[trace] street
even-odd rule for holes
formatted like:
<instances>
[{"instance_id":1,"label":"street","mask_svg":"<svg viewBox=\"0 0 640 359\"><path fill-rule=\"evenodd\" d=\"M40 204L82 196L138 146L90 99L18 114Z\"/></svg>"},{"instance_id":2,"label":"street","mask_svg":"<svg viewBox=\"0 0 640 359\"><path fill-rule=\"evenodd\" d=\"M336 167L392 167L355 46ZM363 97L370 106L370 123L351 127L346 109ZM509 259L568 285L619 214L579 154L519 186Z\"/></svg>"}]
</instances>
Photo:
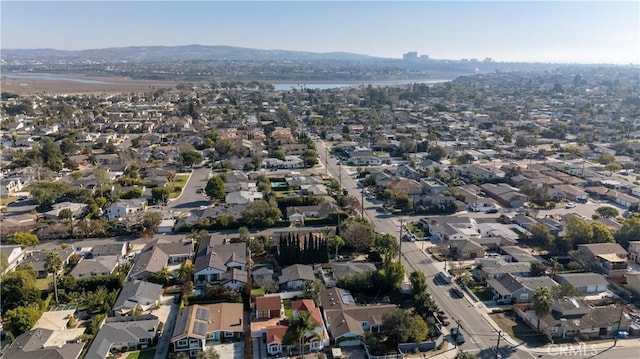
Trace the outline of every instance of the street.
<instances>
[{"instance_id":1,"label":"street","mask_svg":"<svg viewBox=\"0 0 640 359\"><path fill-rule=\"evenodd\" d=\"M204 189L207 183L208 179L212 176L211 169L206 167L200 167L192 170L190 177L182 191L181 195L177 198L169 201L167 208L173 209L177 211L183 211L187 212L193 209L196 209L202 206L207 206L211 204L209 198L203 193L198 193L198 189Z\"/></svg>"}]
</instances>

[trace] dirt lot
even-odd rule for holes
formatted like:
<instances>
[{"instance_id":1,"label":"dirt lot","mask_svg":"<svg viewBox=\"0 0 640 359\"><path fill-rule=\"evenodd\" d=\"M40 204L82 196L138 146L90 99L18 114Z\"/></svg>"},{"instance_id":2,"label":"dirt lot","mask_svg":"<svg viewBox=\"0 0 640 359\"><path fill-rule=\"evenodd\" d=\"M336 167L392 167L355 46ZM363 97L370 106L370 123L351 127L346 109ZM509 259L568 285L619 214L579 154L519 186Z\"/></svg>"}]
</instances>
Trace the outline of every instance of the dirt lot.
<instances>
[{"instance_id":1,"label":"dirt lot","mask_svg":"<svg viewBox=\"0 0 640 359\"><path fill-rule=\"evenodd\" d=\"M521 342L524 342L531 346L536 346L548 344L538 336L536 332L523 322L522 319L518 318L513 311L507 311L503 313L494 313L489 315L500 327L500 328L509 334L513 338Z\"/></svg>"},{"instance_id":2,"label":"dirt lot","mask_svg":"<svg viewBox=\"0 0 640 359\"><path fill-rule=\"evenodd\" d=\"M16 79L2 78L0 83L3 92L9 92L24 95L47 93L65 94L100 93L135 92L150 91L154 89L175 87L177 83L158 82L124 78L92 78L80 76L68 75L63 75L66 77L72 77L84 80L90 80L103 82L105 83L87 83L63 80L31 79Z\"/></svg>"}]
</instances>

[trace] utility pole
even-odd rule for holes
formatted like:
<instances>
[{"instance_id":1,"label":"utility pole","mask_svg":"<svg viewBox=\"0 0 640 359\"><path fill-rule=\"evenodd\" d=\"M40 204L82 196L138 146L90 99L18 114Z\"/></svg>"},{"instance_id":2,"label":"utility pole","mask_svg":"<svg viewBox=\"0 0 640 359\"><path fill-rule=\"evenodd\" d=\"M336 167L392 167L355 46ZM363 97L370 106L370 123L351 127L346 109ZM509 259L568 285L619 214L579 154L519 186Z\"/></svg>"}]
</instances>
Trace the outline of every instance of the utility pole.
<instances>
[{"instance_id":1,"label":"utility pole","mask_svg":"<svg viewBox=\"0 0 640 359\"><path fill-rule=\"evenodd\" d=\"M328 159L328 149L325 145L325 174L329 173L328 172L328 164L329 166Z\"/></svg>"},{"instance_id":2,"label":"utility pole","mask_svg":"<svg viewBox=\"0 0 640 359\"><path fill-rule=\"evenodd\" d=\"M364 187L361 192L361 213L363 220L365 216L364 213Z\"/></svg>"},{"instance_id":3,"label":"utility pole","mask_svg":"<svg viewBox=\"0 0 640 359\"><path fill-rule=\"evenodd\" d=\"M500 340L502 335L502 331L500 330L498 330L498 337L495 352L495 359L498 359L500 343Z\"/></svg>"},{"instance_id":4,"label":"utility pole","mask_svg":"<svg viewBox=\"0 0 640 359\"><path fill-rule=\"evenodd\" d=\"M459 318L458 320L455 320L457 327L457 335L453 338L454 342L454 346L457 347L458 345L458 341L457 339L460 334L461 327Z\"/></svg>"},{"instance_id":5,"label":"utility pole","mask_svg":"<svg viewBox=\"0 0 640 359\"><path fill-rule=\"evenodd\" d=\"M619 317L617 329L614 338L614 347L617 345L621 324L624 312L624 307L625 306L621 305L620 315Z\"/></svg>"},{"instance_id":6,"label":"utility pole","mask_svg":"<svg viewBox=\"0 0 640 359\"><path fill-rule=\"evenodd\" d=\"M401 218L400 223L400 230L399 243L399 247L398 260L400 264L401 262L402 244L402 240L403 228L403 221Z\"/></svg>"}]
</instances>

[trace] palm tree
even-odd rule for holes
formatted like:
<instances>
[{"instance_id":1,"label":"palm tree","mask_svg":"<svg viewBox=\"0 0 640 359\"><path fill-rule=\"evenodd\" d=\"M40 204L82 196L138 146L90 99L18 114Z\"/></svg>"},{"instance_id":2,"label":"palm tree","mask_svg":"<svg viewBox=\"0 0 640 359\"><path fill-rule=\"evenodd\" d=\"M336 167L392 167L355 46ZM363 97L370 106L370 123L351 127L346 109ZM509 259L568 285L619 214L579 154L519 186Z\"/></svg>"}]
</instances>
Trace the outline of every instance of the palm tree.
<instances>
[{"instance_id":1,"label":"palm tree","mask_svg":"<svg viewBox=\"0 0 640 359\"><path fill-rule=\"evenodd\" d=\"M538 319L537 322L537 326L538 332L540 329L540 322L542 317L550 313L552 308L552 296L549 290L545 287L540 287L536 290L532 299L533 309Z\"/></svg>"},{"instance_id":2,"label":"palm tree","mask_svg":"<svg viewBox=\"0 0 640 359\"><path fill-rule=\"evenodd\" d=\"M310 312L299 312L297 316L292 320L291 325L289 329L283 338L283 342L290 344L297 343L299 347L299 352L302 359L304 358L304 341L308 333L313 336L318 336L313 330L318 326L312 321Z\"/></svg>"},{"instance_id":3,"label":"palm tree","mask_svg":"<svg viewBox=\"0 0 640 359\"><path fill-rule=\"evenodd\" d=\"M338 256L338 252L339 248L345 245L345 243L341 236L337 235L335 235L332 239L331 237L330 243L333 248L335 248L335 258L337 261Z\"/></svg>"},{"instance_id":4,"label":"palm tree","mask_svg":"<svg viewBox=\"0 0 640 359\"><path fill-rule=\"evenodd\" d=\"M54 289L56 304L60 303L59 302L58 298L57 283L57 277L58 273L62 270L63 265L61 257L58 252L49 252L47 255L44 267L47 273L53 273L53 279Z\"/></svg>"}]
</instances>

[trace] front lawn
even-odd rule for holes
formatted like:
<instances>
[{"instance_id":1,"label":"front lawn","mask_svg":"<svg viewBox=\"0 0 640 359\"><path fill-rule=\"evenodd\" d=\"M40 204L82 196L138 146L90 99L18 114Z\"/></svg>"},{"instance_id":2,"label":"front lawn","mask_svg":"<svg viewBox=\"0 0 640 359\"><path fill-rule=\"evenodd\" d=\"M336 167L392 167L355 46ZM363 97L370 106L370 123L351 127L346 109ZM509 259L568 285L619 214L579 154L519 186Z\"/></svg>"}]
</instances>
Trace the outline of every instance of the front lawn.
<instances>
[{"instance_id":1,"label":"front lawn","mask_svg":"<svg viewBox=\"0 0 640 359\"><path fill-rule=\"evenodd\" d=\"M153 349L147 349L145 350L132 352L128 354L127 359L153 359L155 356L156 349L155 348Z\"/></svg>"},{"instance_id":2,"label":"front lawn","mask_svg":"<svg viewBox=\"0 0 640 359\"><path fill-rule=\"evenodd\" d=\"M51 287L53 283L52 280L54 280L50 277L45 277L47 278L37 278L35 284L37 289L38 289L42 291L48 291Z\"/></svg>"},{"instance_id":3,"label":"front lawn","mask_svg":"<svg viewBox=\"0 0 640 359\"><path fill-rule=\"evenodd\" d=\"M493 299L493 296L491 292L492 291L487 288L482 286L475 286L470 288L473 293L482 301L489 301Z\"/></svg>"},{"instance_id":4,"label":"front lawn","mask_svg":"<svg viewBox=\"0 0 640 359\"><path fill-rule=\"evenodd\" d=\"M254 297L259 297L265 295L265 292L263 288L256 288L251 290L251 296Z\"/></svg>"},{"instance_id":5,"label":"front lawn","mask_svg":"<svg viewBox=\"0 0 640 359\"><path fill-rule=\"evenodd\" d=\"M177 198L185 187L189 177L189 174L176 174L175 179L173 183L173 186L174 190L170 193L169 194L169 198L172 199Z\"/></svg>"},{"instance_id":6,"label":"front lawn","mask_svg":"<svg viewBox=\"0 0 640 359\"><path fill-rule=\"evenodd\" d=\"M418 238L423 238L425 235L421 228L421 226L420 224L415 222L412 222L406 225L406 226L408 230Z\"/></svg>"}]
</instances>

